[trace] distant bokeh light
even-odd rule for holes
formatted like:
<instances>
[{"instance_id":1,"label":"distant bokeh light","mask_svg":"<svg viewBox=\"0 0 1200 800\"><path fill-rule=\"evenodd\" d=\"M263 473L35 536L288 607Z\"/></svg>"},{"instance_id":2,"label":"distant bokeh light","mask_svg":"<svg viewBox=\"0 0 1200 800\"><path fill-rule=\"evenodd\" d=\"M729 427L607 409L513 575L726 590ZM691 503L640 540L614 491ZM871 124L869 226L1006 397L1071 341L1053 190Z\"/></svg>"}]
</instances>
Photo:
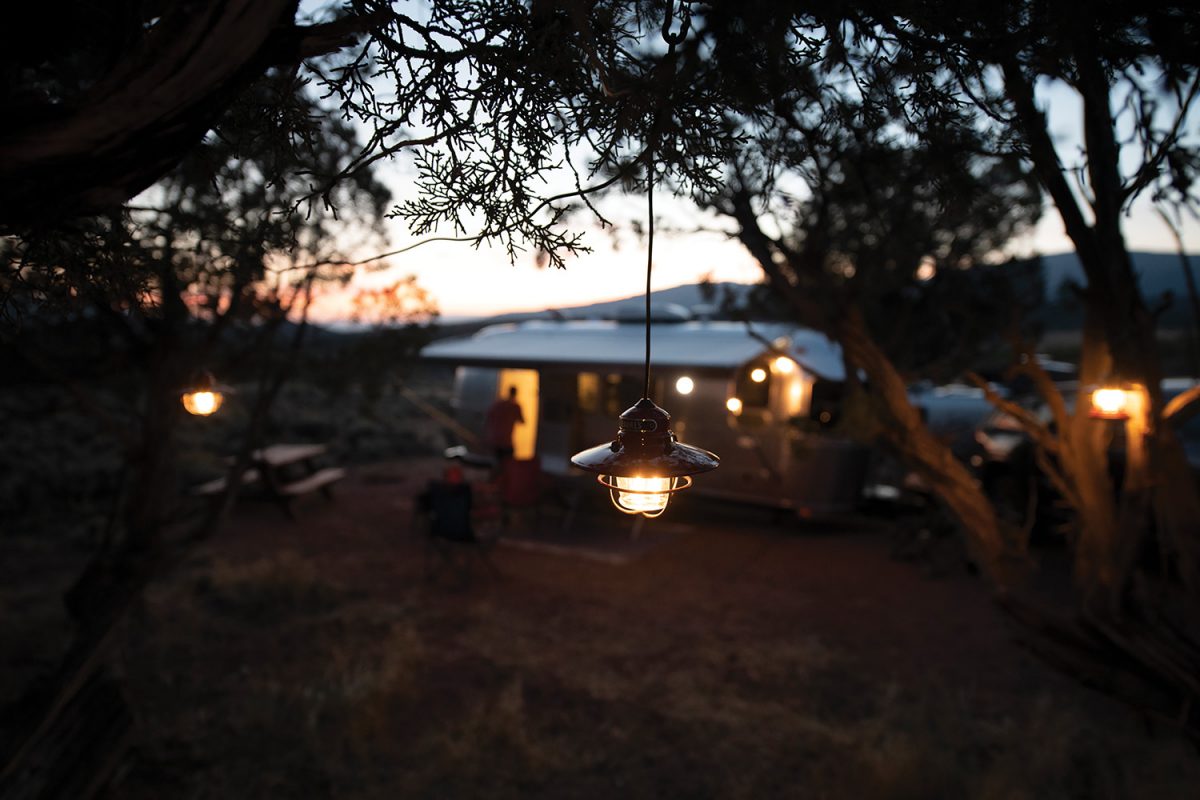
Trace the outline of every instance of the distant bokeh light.
<instances>
[{"instance_id":1,"label":"distant bokeh light","mask_svg":"<svg viewBox=\"0 0 1200 800\"><path fill-rule=\"evenodd\" d=\"M797 364L791 359L785 356L779 356L772 362L772 367L775 372L785 375L792 373Z\"/></svg>"},{"instance_id":2,"label":"distant bokeh light","mask_svg":"<svg viewBox=\"0 0 1200 800\"><path fill-rule=\"evenodd\" d=\"M1091 394L1091 403L1090 416L1103 419L1127 419L1129 415L1130 399L1130 393L1121 388L1106 387L1097 389Z\"/></svg>"},{"instance_id":3,"label":"distant bokeh light","mask_svg":"<svg viewBox=\"0 0 1200 800\"><path fill-rule=\"evenodd\" d=\"M936 276L937 270L935 262L927 256L920 264L917 269L915 275L916 279L923 282L931 280Z\"/></svg>"},{"instance_id":4,"label":"distant bokeh light","mask_svg":"<svg viewBox=\"0 0 1200 800\"><path fill-rule=\"evenodd\" d=\"M224 398L222 393L215 391L201 391L189 392L182 394L182 402L185 409L191 414L199 416L207 416L216 412L222 405Z\"/></svg>"}]
</instances>

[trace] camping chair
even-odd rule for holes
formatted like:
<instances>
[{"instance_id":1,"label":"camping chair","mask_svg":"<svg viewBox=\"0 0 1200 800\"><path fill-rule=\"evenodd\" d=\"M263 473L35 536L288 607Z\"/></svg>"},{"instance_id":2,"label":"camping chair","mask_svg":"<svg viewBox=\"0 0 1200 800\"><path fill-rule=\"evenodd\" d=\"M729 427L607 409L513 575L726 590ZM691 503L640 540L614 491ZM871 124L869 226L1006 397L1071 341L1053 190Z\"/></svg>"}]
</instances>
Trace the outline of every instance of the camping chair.
<instances>
[{"instance_id":1,"label":"camping chair","mask_svg":"<svg viewBox=\"0 0 1200 800\"><path fill-rule=\"evenodd\" d=\"M424 525L427 544L426 579L435 578L440 567L449 567L458 573L460 581L465 584L471 576L471 558L481 560L492 573L500 574L490 559L490 550L496 540L477 536L473 521L473 494L471 485L462 482L460 471L456 479L433 481L417 500L416 510Z\"/></svg>"},{"instance_id":2,"label":"camping chair","mask_svg":"<svg viewBox=\"0 0 1200 800\"><path fill-rule=\"evenodd\" d=\"M532 531L540 531L542 505L545 483L539 459L511 459L504 463L498 479L498 487L503 510L503 524L506 529L512 527L515 519L522 519L532 513L533 520Z\"/></svg>"}]
</instances>

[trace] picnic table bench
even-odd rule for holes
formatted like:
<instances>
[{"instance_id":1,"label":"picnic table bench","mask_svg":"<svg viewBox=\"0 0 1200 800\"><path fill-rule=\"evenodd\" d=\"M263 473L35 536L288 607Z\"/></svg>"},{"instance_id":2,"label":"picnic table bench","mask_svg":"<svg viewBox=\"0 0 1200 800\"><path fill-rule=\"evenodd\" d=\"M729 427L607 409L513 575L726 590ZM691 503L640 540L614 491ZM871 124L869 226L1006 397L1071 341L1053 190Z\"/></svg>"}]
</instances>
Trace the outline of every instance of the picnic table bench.
<instances>
[{"instance_id":1,"label":"picnic table bench","mask_svg":"<svg viewBox=\"0 0 1200 800\"><path fill-rule=\"evenodd\" d=\"M261 483L267 495L278 502L290 518L296 518L290 504L294 498L319 490L328 500L333 498L332 485L346 476L346 470L338 466L318 466L318 459L327 453L328 447L322 444L275 444L252 452L251 460L254 465L243 473L242 485ZM191 493L201 496L214 496L223 492L227 484L227 477L220 477L194 487Z\"/></svg>"},{"instance_id":2,"label":"picnic table bench","mask_svg":"<svg viewBox=\"0 0 1200 800\"><path fill-rule=\"evenodd\" d=\"M213 496L221 494L225 489L227 482L227 476L221 476L192 487L191 494L195 496ZM259 475L257 470L249 467L242 475L241 482L243 486L255 484L259 481Z\"/></svg>"}]
</instances>

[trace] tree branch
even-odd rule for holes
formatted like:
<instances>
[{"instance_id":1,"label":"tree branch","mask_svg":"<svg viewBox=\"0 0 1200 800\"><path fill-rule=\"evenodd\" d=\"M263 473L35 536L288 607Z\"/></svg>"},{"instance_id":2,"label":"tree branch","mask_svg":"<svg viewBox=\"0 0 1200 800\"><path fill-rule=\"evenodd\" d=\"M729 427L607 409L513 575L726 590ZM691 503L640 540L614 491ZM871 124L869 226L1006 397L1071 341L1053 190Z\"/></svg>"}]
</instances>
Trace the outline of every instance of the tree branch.
<instances>
[{"instance_id":1,"label":"tree branch","mask_svg":"<svg viewBox=\"0 0 1200 800\"><path fill-rule=\"evenodd\" d=\"M163 176L198 142L235 96L269 66L290 62L343 46L373 18L353 18L305 28L294 26L295 0L204 0L172 7L144 36L142 42L63 113L62 103L51 120L30 115L30 123L14 120L0 132L0 231L74 215L92 213L120 204Z\"/></svg>"}]
</instances>

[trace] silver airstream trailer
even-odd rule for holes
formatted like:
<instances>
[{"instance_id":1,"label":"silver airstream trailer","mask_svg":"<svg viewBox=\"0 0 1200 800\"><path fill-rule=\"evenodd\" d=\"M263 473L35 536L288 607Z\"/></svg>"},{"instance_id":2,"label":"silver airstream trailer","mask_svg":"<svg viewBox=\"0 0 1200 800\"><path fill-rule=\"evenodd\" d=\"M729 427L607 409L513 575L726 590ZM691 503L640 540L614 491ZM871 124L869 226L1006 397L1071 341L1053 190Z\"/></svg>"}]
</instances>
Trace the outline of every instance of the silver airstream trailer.
<instances>
[{"instance_id":1,"label":"silver airstream trailer","mask_svg":"<svg viewBox=\"0 0 1200 800\"><path fill-rule=\"evenodd\" d=\"M859 499L867 461L867 449L823 430L836 419L844 370L840 348L821 334L791 325L708 321L687 321L653 324L651 397L669 412L678 439L719 453L722 466L699 479L691 492L796 511L804 517L849 511ZM423 359L456 366L455 404L458 421L472 431L482 431L486 412L495 399L515 386L526 423L514 432L515 458L538 458L550 475L576 474L569 460L572 453L615 437L618 415L640 398L643 378L644 326L611 320L537 321L488 326L471 337L436 341L422 350Z\"/></svg>"}]
</instances>

